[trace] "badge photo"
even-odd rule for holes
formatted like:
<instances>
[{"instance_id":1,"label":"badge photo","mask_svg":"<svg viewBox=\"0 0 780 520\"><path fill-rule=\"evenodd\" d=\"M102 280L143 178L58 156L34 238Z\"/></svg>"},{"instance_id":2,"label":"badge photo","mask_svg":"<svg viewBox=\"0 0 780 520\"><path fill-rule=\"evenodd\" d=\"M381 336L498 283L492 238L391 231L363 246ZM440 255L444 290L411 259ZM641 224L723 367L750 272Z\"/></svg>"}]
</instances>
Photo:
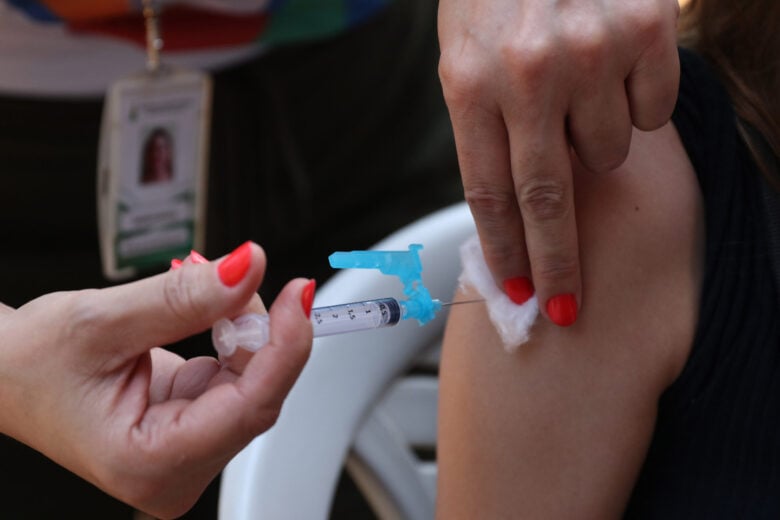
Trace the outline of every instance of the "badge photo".
<instances>
[{"instance_id":1,"label":"badge photo","mask_svg":"<svg viewBox=\"0 0 780 520\"><path fill-rule=\"evenodd\" d=\"M203 249L206 200L208 140L211 90L210 78L203 73L162 68L154 73L145 72L119 81L109 89L103 116L98 162L98 203L101 252L104 274L111 280L125 279L142 271L166 267L172 258L186 256L190 249Z\"/></svg>"}]
</instances>

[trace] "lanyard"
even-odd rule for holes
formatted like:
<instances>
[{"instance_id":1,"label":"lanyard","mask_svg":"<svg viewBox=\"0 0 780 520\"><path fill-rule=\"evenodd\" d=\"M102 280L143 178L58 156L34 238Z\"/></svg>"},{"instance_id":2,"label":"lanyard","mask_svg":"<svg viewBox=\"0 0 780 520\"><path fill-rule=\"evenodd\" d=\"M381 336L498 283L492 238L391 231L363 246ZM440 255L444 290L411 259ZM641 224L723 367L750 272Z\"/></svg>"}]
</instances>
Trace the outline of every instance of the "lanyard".
<instances>
[{"instance_id":1,"label":"lanyard","mask_svg":"<svg viewBox=\"0 0 780 520\"><path fill-rule=\"evenodd\" d=\"M202 249L205 241L206 190L211 96L211 79L200 71L171 67L161 62L160 53L163 46L156 0L143 0L143 13L146 32L146 69L114 82L109 89L104 106L98 155L98 216L102 264L105 277L118 281L140 274L167 269L172 258L183 258L193 249Z\"/></svg>"},{"instance_id":2,"label":"lanyard","mask_svg":"<svg viewBox=\"0 0 780 520\"><path fill-rule=\"evenodd\" d=\"M160 53L164 44L160 32L158 11L155 0L143 0L143 13L145 25L147 60L147 70L153 74L158 72L160 67Z\"/></svg>"}]
</instances>

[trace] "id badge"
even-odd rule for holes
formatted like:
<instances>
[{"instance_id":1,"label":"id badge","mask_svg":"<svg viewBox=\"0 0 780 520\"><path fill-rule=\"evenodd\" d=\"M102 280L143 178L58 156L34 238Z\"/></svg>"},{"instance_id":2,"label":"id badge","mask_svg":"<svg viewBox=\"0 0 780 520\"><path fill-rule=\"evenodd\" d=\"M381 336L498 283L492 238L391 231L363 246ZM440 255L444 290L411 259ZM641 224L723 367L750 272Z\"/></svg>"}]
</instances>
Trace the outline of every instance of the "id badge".
<instances>
[{"instance_id":1,"label":"id badge","mask_svg":"<svg viewBox=\"0 0 780 520\"><path fill-rule=\"evenodd\" d=\"M205 236L205 221L209 132L211 97L211 82L208 76L197 71L162 68L154 73L143 72L116 82L107 93L103 114L98 157L98 215L102 264L105 276L112 280L122 280L143 271L167 266L172 258L184 258L193 249L202 249Z\"/></svg>"}]
</instances>

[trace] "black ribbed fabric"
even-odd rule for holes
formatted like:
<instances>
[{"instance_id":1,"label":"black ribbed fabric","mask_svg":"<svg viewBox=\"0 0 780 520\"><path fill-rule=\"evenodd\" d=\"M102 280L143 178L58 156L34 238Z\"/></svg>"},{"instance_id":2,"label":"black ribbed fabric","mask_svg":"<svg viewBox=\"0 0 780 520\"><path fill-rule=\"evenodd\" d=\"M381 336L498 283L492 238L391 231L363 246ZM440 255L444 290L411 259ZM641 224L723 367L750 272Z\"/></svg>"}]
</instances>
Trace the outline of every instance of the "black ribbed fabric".
<instances>
[{"instance_id":1,"label":"black ribbed fabric","mask_svg":"<svg viewBox=\"0 0 780 520\"><path fill-rule=\"evenodd\" d=\"M704 61L694 54L681 49L682 78L678 102L673 119L698 176L705 204L706 228L706 261L698 327L691 355L680 377L660 398L656 429L646 460L626 512L626 518L723 518L780 519L780 308L772 267L765 210L762 195L762 178L738 133L736 118L727 95Z\"/></svg>"}]
</instances>

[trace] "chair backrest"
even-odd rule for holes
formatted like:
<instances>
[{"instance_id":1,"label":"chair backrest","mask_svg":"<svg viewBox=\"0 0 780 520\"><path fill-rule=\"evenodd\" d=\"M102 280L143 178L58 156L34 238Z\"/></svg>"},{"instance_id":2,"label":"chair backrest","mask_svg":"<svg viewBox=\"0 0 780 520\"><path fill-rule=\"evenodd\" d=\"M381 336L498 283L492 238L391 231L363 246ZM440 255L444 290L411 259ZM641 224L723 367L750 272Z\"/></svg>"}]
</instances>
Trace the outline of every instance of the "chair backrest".
<instances>
[{"instance_id":1,"label":"chair backrest","mask_svg":"<svg viewBox=\"0 0 780 520\"><path fill-rule=\"evenodd\" d=\"M219 515L221 520L246 520L286 518L316 519L328 517L338 478L352 444L363 439L363 460L377 459L376 436L372 440L371 427L364 424L371 418L373 409L383 402L392 417L392 402L404 402L382 397L420 354L440 338L445 320L444 312L433 321L422 327L412 321L402 323L392 328L315 339L310 360L285 403L277 424L270 430L257 438L232 460L223 473L220 494ZM464 202L428 216L398 231L374 247L379 250L404 250L412 243L422 243L423 280L433 296L447 301L454 292L460 270L458 246L474 232L473 220ZM314 306L321 306L388 296L403 297L399 280L371 270L350 270L340 272L318 290ZM395 510L415 509L413 505L396 504Z\"/></svg>"},{"instance_id":2,"label":"chair backrest","mask_svg":"<svg viewBox=\"0 0 780 520\"><path fill-rule=\"evenodd\" d=\"M438 378L436 374L413 373L397 379L374 406L359 428L346 461L347 471L379 519L428 520L433 518L435 509L437 466L431 455L435 453L437 427Z\"/></svg>"}]
</instances>

